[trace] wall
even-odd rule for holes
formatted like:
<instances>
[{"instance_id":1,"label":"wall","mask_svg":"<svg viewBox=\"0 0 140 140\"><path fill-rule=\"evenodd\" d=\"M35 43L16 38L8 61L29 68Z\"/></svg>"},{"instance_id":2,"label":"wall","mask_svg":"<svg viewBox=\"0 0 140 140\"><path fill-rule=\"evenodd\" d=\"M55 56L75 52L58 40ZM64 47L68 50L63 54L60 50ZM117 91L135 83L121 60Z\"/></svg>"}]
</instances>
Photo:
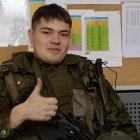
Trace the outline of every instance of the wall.
<instances>
[{"instance_id":1,"label":"wall","mask_svg":"<svg viewBox=\"0 0 140 140\"><path fill-rule=\"evenodd\" d=\"M140 58L123 58L123 66L118 68L112 68L113 70L117 72L117 86L121 86L132 85L130 86L136 85L140 85ZM68 9L93 9L97 11L118 11L118 9L121 13L121 5L119 4L110 4L102 5L92 4L88 5L88 4L83 5L79 5L73 4L75 5L68 5ZM19 51L27 51L27 46L21 46L17 47L1 47L0 50L0 63L5 60L11 57L11 53ZM113 86L115 82L115 73L114 73L107 68L104 68L104 73L106 77L111 83Z\"/></svg>"}]
</instances>

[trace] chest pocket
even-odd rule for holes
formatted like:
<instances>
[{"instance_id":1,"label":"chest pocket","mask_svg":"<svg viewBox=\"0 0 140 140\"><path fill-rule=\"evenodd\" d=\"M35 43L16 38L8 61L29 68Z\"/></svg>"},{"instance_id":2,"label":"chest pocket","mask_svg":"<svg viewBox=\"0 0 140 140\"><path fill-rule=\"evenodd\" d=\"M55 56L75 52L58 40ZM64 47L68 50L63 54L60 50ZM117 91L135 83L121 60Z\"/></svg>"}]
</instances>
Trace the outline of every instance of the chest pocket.
<instances>
[{"instance_id":1,"label":"chest pocket","mask_svg":"<svg viewBox=\"0 0 140 140\"><path fill-rule=\"evenodd\" d=\"M53 93L56 98L58 99L58 103L59 109L63 112L68 113L72 111L72 105L71 107L72 97L72 92L73 92L72 90L74 86L75 83L73 79L69 73L68 70L67 66L63 66L59 67L53 70L54 69L47 71L47 74L44 73L43 75L44 81L47 77L48 78L51 85L48 86L49 89L51 87L53 89Z\"/></svg>"}]
</instances>

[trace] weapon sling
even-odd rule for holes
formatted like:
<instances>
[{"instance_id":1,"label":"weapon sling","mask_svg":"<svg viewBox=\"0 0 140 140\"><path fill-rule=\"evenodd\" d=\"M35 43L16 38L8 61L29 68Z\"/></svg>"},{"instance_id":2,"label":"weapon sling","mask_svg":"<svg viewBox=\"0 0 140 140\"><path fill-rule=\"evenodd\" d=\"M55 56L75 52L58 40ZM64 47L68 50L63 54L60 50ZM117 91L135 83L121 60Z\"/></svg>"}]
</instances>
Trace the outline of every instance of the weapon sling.
<instances>
[{"instance_id":1,"label":"weapon sling","mask_svg":"<svg viewBox=\"0 0 140 140\"><path fill-rule=\"evenodd\" d=\"M104 81L105 78L103 72L102 63L102 59L98 58L95 63L96 70L97 80L98 78L99 87L101 94L103 103L106 110L108 110L107 104L108 100L108 96L107 91L105 87L105 79Z\"/></svg>"}]
</instances>

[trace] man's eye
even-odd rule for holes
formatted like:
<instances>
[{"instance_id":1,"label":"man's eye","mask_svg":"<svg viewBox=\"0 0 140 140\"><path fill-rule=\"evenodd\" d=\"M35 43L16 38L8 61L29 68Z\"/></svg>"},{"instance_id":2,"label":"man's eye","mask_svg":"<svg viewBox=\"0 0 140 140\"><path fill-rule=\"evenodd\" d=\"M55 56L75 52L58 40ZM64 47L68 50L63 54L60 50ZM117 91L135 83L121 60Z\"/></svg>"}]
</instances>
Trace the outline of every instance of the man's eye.
<instances>
[{"instance_id":1,"label":"man's eye","mask_svg":"<svg viewBox=\"0 0 140 140\"><path fill-rule=\"evenodd\" d=\"M60 35L65 36L69 36L69 34L67 33L63 33Z\"/></svg>"},{"instance_id":2,"label":"man's eye","mask_svg":"<svg viewBox=\"0 0 140 140\"><path fill-rule=\"evenodd\" d=\"M48 31L43 31L44 34L50 34L50 32Z\"/></svg>"}]
</instances>

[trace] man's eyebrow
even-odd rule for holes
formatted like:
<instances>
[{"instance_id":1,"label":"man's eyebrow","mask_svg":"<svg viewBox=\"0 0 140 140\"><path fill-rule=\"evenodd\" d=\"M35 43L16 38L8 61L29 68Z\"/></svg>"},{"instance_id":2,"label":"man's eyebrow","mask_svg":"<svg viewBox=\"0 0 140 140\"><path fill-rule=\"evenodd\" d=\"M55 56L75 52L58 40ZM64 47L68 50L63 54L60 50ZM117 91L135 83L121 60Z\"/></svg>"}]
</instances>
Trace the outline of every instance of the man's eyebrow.
<instances>
[{"instance_id":1,"label":"man's eyebrow","mask_svg":"<svg viewBox=\"0 0 140 140\"><path fill-rule=\"evenodd\" d=\"M43 30L43 29L50 30L54 30L52 28L44 27L40 28Z\"/></svg>"},{"instance_id":2,"label":"man's eyebrow","mask_svg":"<svg viewBox=\"0 0 140 140\"><path fill-rule=\"evenodd\" d=\"M45 27L40 28L43 30L51 30L49 31L55 30L53 28ZM59 30L59 32L66 32L70 33L70 30L68 29L61 29L63 30Z\"/></svg>"}]
</instances>

